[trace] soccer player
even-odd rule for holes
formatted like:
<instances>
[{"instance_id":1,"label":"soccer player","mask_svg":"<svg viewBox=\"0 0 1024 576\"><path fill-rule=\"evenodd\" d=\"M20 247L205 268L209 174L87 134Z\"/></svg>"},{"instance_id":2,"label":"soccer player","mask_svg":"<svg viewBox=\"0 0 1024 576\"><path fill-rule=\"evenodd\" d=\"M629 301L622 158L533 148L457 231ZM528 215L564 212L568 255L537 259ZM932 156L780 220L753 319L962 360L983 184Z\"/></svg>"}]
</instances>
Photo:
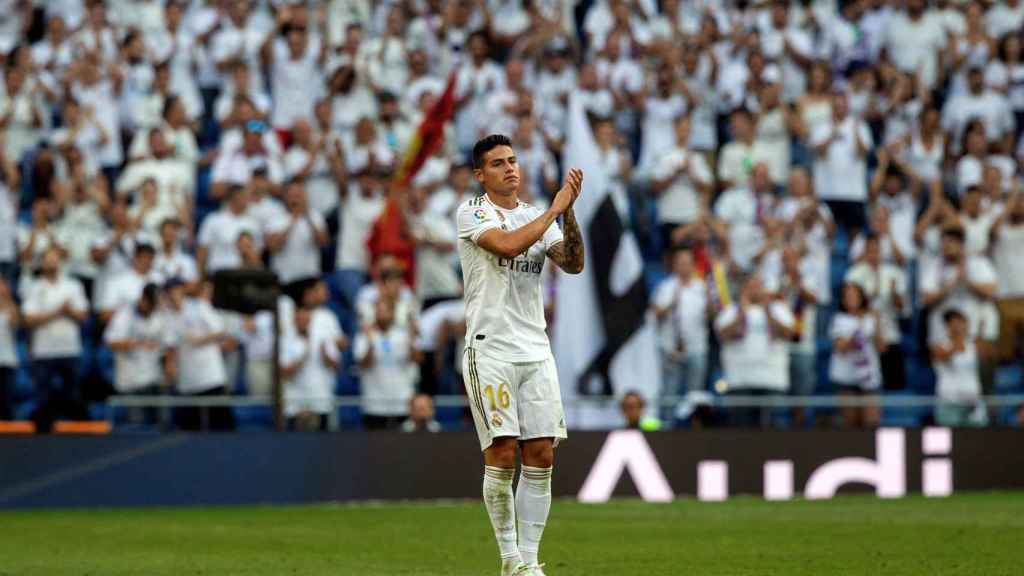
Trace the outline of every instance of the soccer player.
<instances>
[{"instance_id":1,"label":"soccer player","mask_svg":"<svg viewBox=\"0 0 1024 576\"><path fill-rule=\"evenodd\" d=\"M546 332L540 275L548 257L569 274L581 273L584 265L584 246L572 205L581 192L583 173L572 168L546 212L518 200L521 173L508 136L490 135L476 143L473 150L474 174L485 193L462 204L457 211L458 244L465 286L467 332L463 363L466 387L484 458L483 497L500 549L502 575L544 576L538 561L539 546L551 504L550 489L555 443L567 437L557 375ZM517 447L521 453L522 467L516 495L512 488ZM555 218L562 215L564 231L559 229Z\"/></svg>"}]
</instances>

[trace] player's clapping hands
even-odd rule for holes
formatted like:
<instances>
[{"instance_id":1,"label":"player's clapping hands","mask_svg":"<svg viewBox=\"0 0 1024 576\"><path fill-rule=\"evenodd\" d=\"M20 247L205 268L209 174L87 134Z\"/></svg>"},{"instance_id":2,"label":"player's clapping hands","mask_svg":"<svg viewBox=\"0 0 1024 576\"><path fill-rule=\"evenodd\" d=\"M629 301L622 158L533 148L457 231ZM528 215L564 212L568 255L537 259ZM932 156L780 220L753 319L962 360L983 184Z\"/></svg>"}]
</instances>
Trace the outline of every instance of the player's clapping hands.
<instances>
[{"instance_id":1,"label":"player's clapping hands","mask_svg":"<svg viewBox=\"0 0 1024 576\"><path fill-rule=\"evenodd\" d=\"M579 169L573 168L567 173L563 187L557 193L552 203L551 207L556 213L561 214L570 208L582 191L583 172Z\"/></svg>"}]
</instances>

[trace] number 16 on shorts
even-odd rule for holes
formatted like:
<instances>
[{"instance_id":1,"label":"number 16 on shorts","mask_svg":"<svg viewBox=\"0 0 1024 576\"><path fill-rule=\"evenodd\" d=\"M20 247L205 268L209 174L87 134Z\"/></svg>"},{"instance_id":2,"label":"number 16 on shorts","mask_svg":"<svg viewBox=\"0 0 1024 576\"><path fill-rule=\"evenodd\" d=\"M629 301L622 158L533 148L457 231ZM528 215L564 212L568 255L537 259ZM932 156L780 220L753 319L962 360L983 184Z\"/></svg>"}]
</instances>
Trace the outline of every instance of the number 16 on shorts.
<instances>
[{"instance_id":1,"label":"number 16 on shorts","mask_svg":"<svg viewBox=\"0 0 1024 576\"><path fill-rule=\"evenodd\" d=\"M478 357L475 350L467 349L464 359L464 379L467 393L482 449L486 449L492 442L494 438L508 436L519 437L520 432L517 403L514 389L510 382L501 377L501 370L495 370L489 359Z\"/></svg>"}]
</instances>

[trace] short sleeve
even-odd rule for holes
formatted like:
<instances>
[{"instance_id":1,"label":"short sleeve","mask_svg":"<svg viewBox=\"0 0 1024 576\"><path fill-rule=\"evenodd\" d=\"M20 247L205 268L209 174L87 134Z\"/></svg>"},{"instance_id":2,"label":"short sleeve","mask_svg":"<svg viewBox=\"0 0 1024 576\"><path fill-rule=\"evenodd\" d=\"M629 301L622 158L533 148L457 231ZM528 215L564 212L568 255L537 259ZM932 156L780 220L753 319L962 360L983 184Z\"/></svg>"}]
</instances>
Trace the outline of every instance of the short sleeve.
<instances>
[{"instance_id":1,"label":"short sleeve","mask_svg":"<svg viewBox=\"0 0 1024 576\"><path fill-rule=\"evenodd\" d=\"M200 227L197 237L198 246L209 246L211 243L213 234L212 230L214 226L216 218L208 218L205 219Z\"/></svg>"},{"instance_id":2,"label":"short sleeve","mask_svg":"<svg viewBox=\"0 0 1024 576\"><path fill-rule=\"evenodd\" d=\"M668 278L660 283L655 290L652 300L653 305L661 309L667 308L672 303L674 290L676 283L673 278Z\"/></svg>"},{"instance_id":3,"label":"short sleeve","mask_svg":"<svg viewBox=\"0 0 1024 576\"><path fill-rule=\"evenodd\" d=\"M692 164L691 173L697 182L703 184L709 184L713 182L713 176L709 167L704 157L698 154L693 154L690 159Z\"/></svg>"},{"instance_id":4,"label":"short sleeve","mask_svg":"<svg viewBox=\"0 0 1024 576\"><path fill-rule=\"evenodd\" d=\"M563 233L557 222L553 222L545 232L542 239L545 252L551 249L556 244L563 241Z\"/></svg>"},{"instance_id":5,"label":"short sleeve","mask_svg":"<svg viewBox=\"0 0 1024 576\"><path fill-rule=\"evenodd\" d=\"M476 244L480 236L484 233L492 229L499 229L500 225L492 213L482 206L474 206L470 203L464 203L459 209L457 214L458 236L461 239L467 239Z\"/></svg>"},{"instance_id":6,"label":"short sleeve","mask_svg":"<svg viewBox=\"0 0 1024 576\"><path fill-rule=\"evenodd\" d=\"M993 284L997 282L997 277L994 268L988 260L982 257L976 256L968 260L968 271L971 282L978 284Z\"/></svg>"},{"instance_id":7,"label":"short sleeve","mask_svg":"<svg viewBox=\"0 0 1024 576\"><path fill-rule=\"evenodd\" d=\"M226 328L223 315L216 311L213 306L205 302L202 303L201 309L204 321L209 330L208 334L213 334L226 331Z\"/></svg>"},{"instance_id":8,"label":"short sleeve","mask_svg":"<svg viewBox=\"0 0 1024 576\"><path fill-rule=\"evenodd\" d=\"M657 159L652 172L652 178L659 180L663 180L672 175L675 170L677 156L673 151Z\"/></svg>"},{"instance_id":9,"label":"short sleeve","mask_svg":"<svg viewBox=\"0 0 1024 576\"><path fill-rule=\"evenodd\" d=\"M721 330L736 321L738 314L738 307L734 304L732 304L720 313L715 320L715 326L717 330Z\"/></svg>"},{"instance_id":10,"label":"short sleeve","mask_svg":"<svg viewBox=\"0 0 1024 576\"><path fill-rule=\"evenodd\" d=\"M360 332L355 339L353 343L353 356L355 360L360 361L364 359L369 351L370 347L370 340L364 332Z\"/></svg>"},{"instance_id":11,"label":"short sleeve","mask_svg":"<svg viewBox=\"0 0 1024 576\"><path fill-rule=\"evenodd\" d=\"M788 306L780 302L776 302L771 305L769 310L773 318L779 323L788 328L792 328L795 324L795 318L792 312Z\"/></svg>"},{"instance_id":12,"label":"short sleeve","mask_svg":"<svg viewBox=\"0 0 1024 576\"><path fill-rule=\"evenodd\" d=\"M828 140L832 130L831 123L819 125L811 135L810 142L812 146L818 146L824 143Z\"/></svg>"},{"instance_id":13,"label":"short sleeve","mask_svg":"<svg viewBox=\"0 0 1024 576\"><path fill-rule=\"evenodd\" d=\"M849 336L850 332L850 326L849 317L843 313L835 316L830 326L829 333L829 338L832 340Z\"/></svg>"},{"instance_id":14,"label":"short sleeve","mask_svg":"<svg viewBox=\"0 0 1024 576\"><path fill-rule=\"evenodd\" d=\"M104 333L104 342L108 345L114 342L128 339L130 331L130 322L132 313L129 308L123 308L114 315Z\"/></svg>"}]
</instances>

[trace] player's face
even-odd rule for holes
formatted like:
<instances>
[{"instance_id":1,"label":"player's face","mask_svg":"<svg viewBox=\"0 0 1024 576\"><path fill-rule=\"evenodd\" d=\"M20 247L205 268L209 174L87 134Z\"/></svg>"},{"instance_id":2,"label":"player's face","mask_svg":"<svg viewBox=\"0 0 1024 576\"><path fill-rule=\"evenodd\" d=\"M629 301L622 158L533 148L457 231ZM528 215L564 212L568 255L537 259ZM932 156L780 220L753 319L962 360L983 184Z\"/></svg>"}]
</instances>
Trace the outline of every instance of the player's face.
<instances>
[{"instance_id":1,"label":"player's face","mask_svg":"<svg viewBox=\"0 0 1024 576\"><path fill-rule=\"evenodd\" d=\"M486 190L501 195L512 195L517 192L520 181L520 170L513 149L508 146L499 146L492 149L485 154L482 168L475 170L476 179Z\"/></svg>"}]
</instances>

